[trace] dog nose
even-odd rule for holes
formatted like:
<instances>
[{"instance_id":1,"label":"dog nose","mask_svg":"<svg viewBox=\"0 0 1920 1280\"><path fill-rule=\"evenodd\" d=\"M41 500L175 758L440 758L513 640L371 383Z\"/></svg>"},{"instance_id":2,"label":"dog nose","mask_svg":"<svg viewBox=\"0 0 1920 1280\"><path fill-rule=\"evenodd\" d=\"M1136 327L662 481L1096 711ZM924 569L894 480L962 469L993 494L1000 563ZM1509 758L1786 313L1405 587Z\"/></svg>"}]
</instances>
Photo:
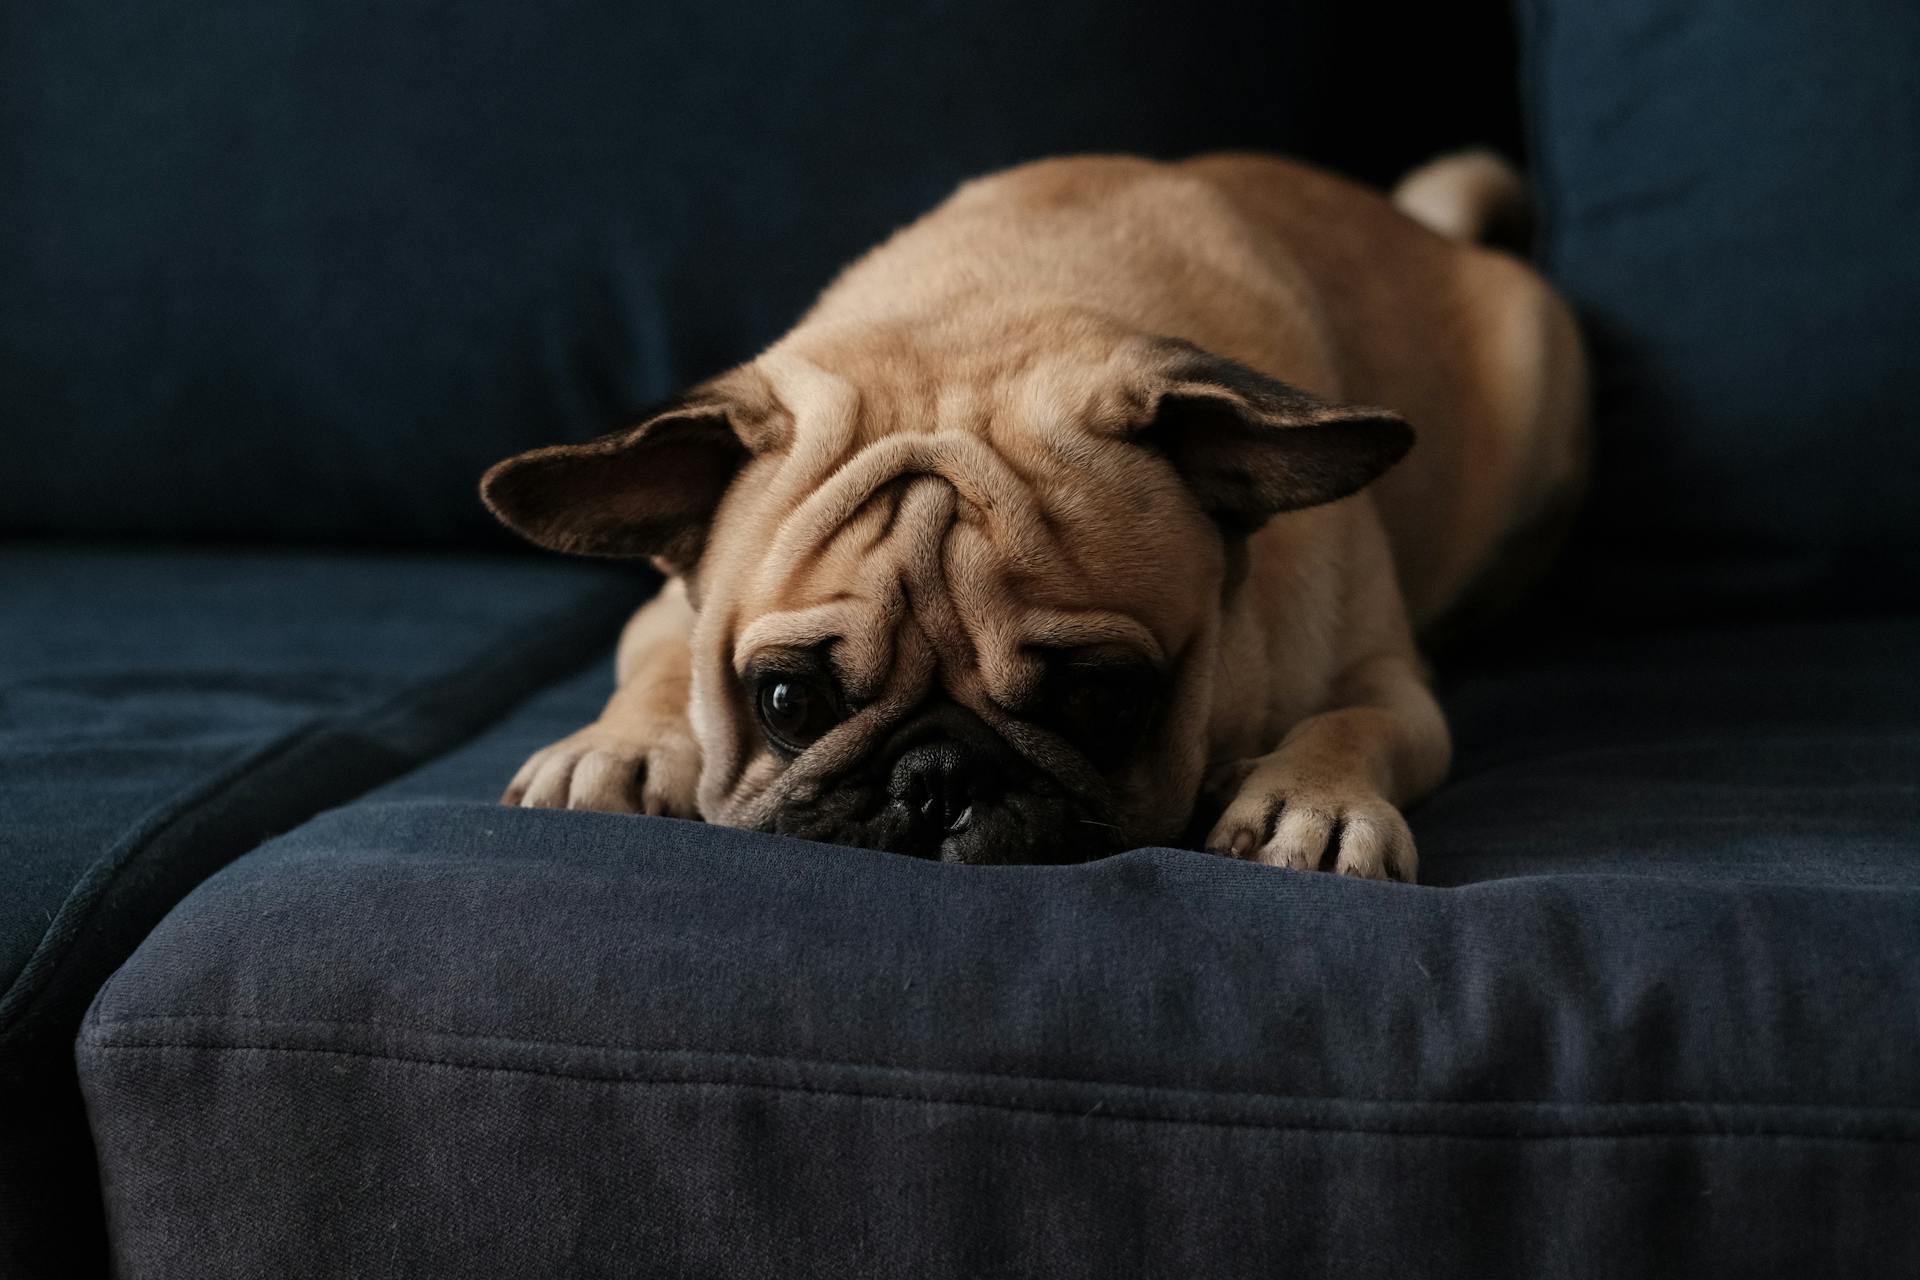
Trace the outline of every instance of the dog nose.
<instances>
[{"instance_id":1,"label":"dog nose","mask_svg":"<svg viewBox=\"0 0 1920 1280\"><path fill-rule=\"evenodd\" d=\"M964 831L973 819L975 805L988 798L990 780L978 761L951 743L933 743L912 748L900 756L892 769L890 794L908 809L916 829L936 839Z\"/></svg>"}]
</instances>

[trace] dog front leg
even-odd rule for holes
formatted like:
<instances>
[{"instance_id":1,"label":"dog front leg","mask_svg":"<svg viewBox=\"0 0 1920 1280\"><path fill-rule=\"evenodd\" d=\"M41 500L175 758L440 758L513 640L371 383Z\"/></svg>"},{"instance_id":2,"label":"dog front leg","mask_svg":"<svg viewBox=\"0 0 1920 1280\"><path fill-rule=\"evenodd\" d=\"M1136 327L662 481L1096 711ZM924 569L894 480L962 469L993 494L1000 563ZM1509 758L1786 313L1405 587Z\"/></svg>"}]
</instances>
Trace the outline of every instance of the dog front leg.
<instances>
[{"instance_id":1,"label":"dog front leg","mask_svg":"<svg viewBox=\"0 0 1920 1280\"><path fill-rule=\"evenodd\" d=\"M617 688L596 722L536 752L519 770L502 799L505 804L539 808L567 808L696 818L695 794L701 758L687 718L692 665L689 641L695 615L677 578L635 614L623 632L616 659Z\"/></svg>"},{"instance_id":2,"label":"dog front leg","mask_svg":"<svg viewBox=\"0 0 1920 1280\"><path fill-rule=\"evenodd\" d=\"M1417 657L1396 654L1376 657L1355 665L1336 681L1329 709L1298 722L1271 753L1230 766L1223 790L1233 790L1234 798L1206 841L1208 850L1299 870L1324 869L1367 878L1415 880L1415 844L1399 808L1436 788L1448 768L1452 746L1444 717L1425 680Z\"/></svg>"}]
</instances>

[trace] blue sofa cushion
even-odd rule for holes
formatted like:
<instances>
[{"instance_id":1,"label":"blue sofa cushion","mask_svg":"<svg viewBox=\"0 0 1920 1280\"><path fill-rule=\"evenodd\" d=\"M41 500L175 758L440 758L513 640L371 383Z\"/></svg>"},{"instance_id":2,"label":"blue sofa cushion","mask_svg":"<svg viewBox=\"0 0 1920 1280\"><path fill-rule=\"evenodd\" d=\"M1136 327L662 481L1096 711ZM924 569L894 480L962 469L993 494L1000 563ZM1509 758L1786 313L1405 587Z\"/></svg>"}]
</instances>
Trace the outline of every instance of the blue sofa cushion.
<instances>
[{"instance_id":1,"label":"blue sofa cushion","mask_svg":"<svg viewBox=\"0 0 1920 1280\"><path fill-rule=\"evenodd\" d=\"M750 355L788 326L842 264L977 172L1053 152L1095 149L1178 153L1232 145L1292 149L1385 179L1440 147L1518 134L1506 12L1496 0L1430 13L1384 3L1208 3L1170 15L1150 0L948 4L931 0L670 4L582 0L555 6L208 0L187 4L14 5L0 70L0 402L16 422L61 424L12 450L0 475L0 530L467 541L493 532L472 491L484 466L520 448L607 429L622 415ZM1424 99L1421 110L1380 131L1346 105L1384 85ZM1441 34L1470 59L1427 56Z\"/></svg>"},{"instance_id":2,"label":"blue sofa cushion","mask_svg":"<svg viewBox=\"0 0 1920 1280\"><path fill-rule=\"evenodd\" d=\"M272 835L407 770L484 726L514 701L602 646L645 586L626 574L467 556L389 556L88 548L13 543L0 551L0 915L0 1275L75 1275L76 1256L105 1260L94 1207L91 1239L83 1226L97 1197L71 1058L71 1041L88 1000L169 908L208 873Z\"/></svg>"},{"instance_id":3,"label":"blue sofa cushion","mask_svg":"<svg viewBox=\"0 0 1920 1280\"><path fill-rule=\"evenodd\" d=\"M1895 618L1700 626L1635 632L1584 629L1539 637L1520 630L1444 676L1441 688L1458 747L1452 780L1413 815L1425 884L1454 885L1505 877L1590 873L1920 890L1920 619Z\"/></svg>"},{"instance_id":4,"label":"blue sofa cushion","mask_svg":"<svg viewBox=\"0 0 1920 1280\"><path fill-rule=\"evenodd\" d=\"M1527 0L1524 43L1534 173L1545 205L1544 261L1583 311L1598 362L1600 464L1590 537L1610 610L1634 600L1655 609L1911 605L1920 598L1920 577L1909 571L1920 546L1911 485L1920 468L1920 433L1911 429L1920 383L1913 345L1920 326L1920 77L1920 7L1906 0L1811 4L1798 0L1611 1Z\"/></svg>"},{"instance_id":5,"label":"blue sofa cushion","mask_svg":"<svg viewBox=\"0 0 1920 1280\"><path fill-rule=\"evenodd\" d=\"M1911 1213L1920 1196L1920 795L1920 695L1909 663L1920 621L1545 640L1448 682L1463 740L1461 777L1414 818L1431 886L1373 884L1153 849L1069 867L965 868L654 819L502 809L488 801L519 756L577 722L606 691L604 669L557 687L472 744L237 861L183 902L98 997L78 1048L122 1274L132 1277L274 1274L316 1255L343 1269L507 1275L631 1270L727 1275L1252 1274L1278 1266L1431 1276L1607 1274L1911 1274L1920 1259Z\"/></svg>"}]
</instances>

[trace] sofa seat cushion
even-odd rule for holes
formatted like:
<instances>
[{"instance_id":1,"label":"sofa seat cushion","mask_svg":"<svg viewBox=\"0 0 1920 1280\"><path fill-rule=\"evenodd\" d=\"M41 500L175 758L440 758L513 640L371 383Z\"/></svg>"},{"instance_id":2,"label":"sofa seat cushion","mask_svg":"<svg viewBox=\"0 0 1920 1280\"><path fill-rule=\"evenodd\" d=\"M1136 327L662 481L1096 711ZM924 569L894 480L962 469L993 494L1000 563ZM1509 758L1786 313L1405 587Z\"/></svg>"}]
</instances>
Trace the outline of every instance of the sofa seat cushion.
<instances>
[{"instance_id":1,"label":"sofa seat cushion","mask_svg":"<svg viewBox=\"0 0 1920 1280\"><path fill-rule=\"evenodd\" d=\"M1536 1275L1599 1256L1612 1274L1911 1274L1920 1254L1910 1223L1920 1192L1920 875L1894 824L1915 817L1911 780L1920 707L1896 657L1920 639L1920 624L1840 624L1555 642L1452 678L1462 776L1415 817L1432 883L1388 886L1153 849L1068 867L960 867L665 820L505 809L490 800L523 754L579 722L606 691L603 669L554 688L472 745L239 859L186 899L100 994L78 1047L121 1274L134 1277L272 1274L318 1255L345 1269L500 1275L621 1271L762 1275L1213 1274L1371 1259L1363 1274Z\"/></svg>"},{"instance_id":2,"label":"sofa seat cushion","mask_svg":"<svg viewBox=\"0 0 1920 1280\"><path fill-rule=\"evenodd\" d=\"M23 1259L94 1195L71 1055L71 1039L91 995L173 903L221 864L319 811L403 772L479 729L515 700L604 645L644 586L627 576L514 559L78 548L16 543L0 551L0 961L0 1274L35 1275ZM58 1171L78 1165L72 1185Z\"/></svg>"},{"instance_id":3,"label":"sofa seat cushion","mask_svg":"<svg viewBox=\"0 0 1920 1280\"><path fill-rule=\"evenodd\" d=\"M1412 816L1426 884L1449 885L1509 876L1590 873L1920 889L1920 618L1861 619L1702 626L1641 631L1572 632L1504 641L1444 676L1440 688L1457 739L1453 779Z\"/></svg>"}]
</instances>

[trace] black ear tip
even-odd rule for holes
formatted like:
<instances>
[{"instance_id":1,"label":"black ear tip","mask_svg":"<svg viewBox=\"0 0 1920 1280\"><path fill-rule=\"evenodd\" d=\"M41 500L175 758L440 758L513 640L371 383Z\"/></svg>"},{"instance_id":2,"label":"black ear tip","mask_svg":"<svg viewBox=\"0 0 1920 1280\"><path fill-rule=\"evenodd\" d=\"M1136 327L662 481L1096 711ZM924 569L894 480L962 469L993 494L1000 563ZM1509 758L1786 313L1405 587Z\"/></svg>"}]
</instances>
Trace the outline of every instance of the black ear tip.
<instances>
[{"instance_id":1,"label":"black ear tip","mask_svg":"<svg viewBox=\"0 0 1920 1280\"><path fill-rule=\"evenodd\" d=\"M1385 409L1344 409L1325 418L1317 427L1307 428L1324 466L1312 482L1300 485L1283 509L1298 509L1344 498L1370 485L1391 470L1410 452L1416 442L1416 432L1404 418Z\"/></svg>"},{"instance_id":2,"label":"black ear tip","mask_svg":"<svg viewBox=\"0 0 1920 1280\"><path fill-rule=\"evenodd\" d=\"M1397 414L1384 410L1369 410L1356 424L1363 428L1379 473L1383 473L1403 459L1417 443L1417 434L1411 424Z\"/></svg>"},{"instance_id":3,"label":"black ear tip","mask_svg":"<svg viewBox=\"0 0 1920 1280\"><path fill-rule=\"evenodd\" d=\"M479 482L479 493L483 503L494 516L509 527L516 526L515 514L524 488L524 476L521 456L514 456L493 464L482 476Z\"/></svg>"},{"instance_id":4,"label":"black ear tip","mask_svg":"<svg viewBox=\"0 0 1920 1280\"><path fill-rule=\"evenodd\" d=\"M496 463L489 467L479 480L478 493L483 503L497 517L501 516L501 500L505 492L511 488L510 474L515 460L510 458Z\"/></svg>"},{"instance_id":5,"label":"black ear tip","mask_svg":"<svg viewBox=\"0 0 1920 1280\"><path fill-rule=\"evenodd\" d=\"M566 463L566 447L539 449L515 455L494 464L482 476L478 486L481 500L493 516L506 528L536 545L553 547L555 519L565 514L564 495L554 492L555 473L563 468L557 464Z\"/></svg>"},{"instance_id":6,"label":"black ear tip","mask_svg":"<svg viewBox=\"0 0 1920 1280\"><path fill-rule=\"evenodd\" d=\"M1417 434L1412 425L1404 419L1395 416L1389 420L1392 462L1396 463L1407 455L1417 443Z\"/></svg>"}]
</instances>

